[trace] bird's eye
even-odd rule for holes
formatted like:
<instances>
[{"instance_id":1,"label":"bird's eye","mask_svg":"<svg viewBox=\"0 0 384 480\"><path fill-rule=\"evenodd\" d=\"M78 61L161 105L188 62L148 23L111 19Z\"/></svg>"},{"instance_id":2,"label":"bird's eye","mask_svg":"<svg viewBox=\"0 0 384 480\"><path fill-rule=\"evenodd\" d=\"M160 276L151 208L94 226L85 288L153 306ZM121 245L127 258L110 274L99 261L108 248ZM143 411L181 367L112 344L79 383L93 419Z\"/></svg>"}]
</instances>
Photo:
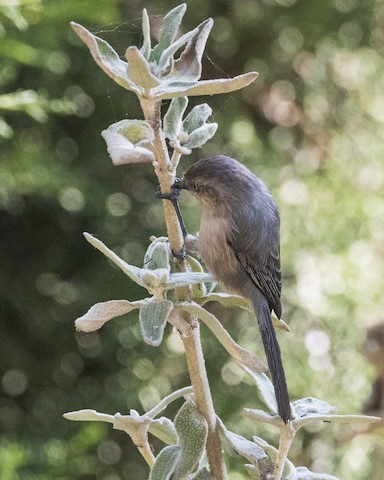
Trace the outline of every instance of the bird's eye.
<instances>
[{"instance_id":1,"label":"bird's eye","mask_svg":"<svg viewBox=\"0 0 384 480\"><path fill-rule=\"evenodd\" d=\"M196 184L192 184L192 189L195 191L199 190L198 189L198 185Z\"/></svg>"}]
</instances>

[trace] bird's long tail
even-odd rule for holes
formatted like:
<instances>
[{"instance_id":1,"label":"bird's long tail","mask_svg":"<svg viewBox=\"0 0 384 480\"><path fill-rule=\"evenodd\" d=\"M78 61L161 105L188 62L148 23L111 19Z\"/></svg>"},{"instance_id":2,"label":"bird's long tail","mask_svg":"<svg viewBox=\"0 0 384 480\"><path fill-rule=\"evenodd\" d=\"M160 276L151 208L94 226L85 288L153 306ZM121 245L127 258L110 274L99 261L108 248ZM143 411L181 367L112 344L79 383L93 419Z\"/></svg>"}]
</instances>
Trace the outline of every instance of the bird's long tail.
<instances>
[{"instance_id":1,"label":"bird's long tail","mask_svg":"<svg viewBox=\"0 0 384 480\"><path fill-rule=\"evenodd\" d=\"M276 336L275 330L272 322L270 310L268 303L264 296L260 293L257 299L253 299L253 306L258 322L262 340L267 359L268 366L271 373L272 381L274 387L278 410L278 413L285 423L287 423L291 415L289 394L288 393L284 369L283 367L280 349Z\"/></svg>"}]
</instances>

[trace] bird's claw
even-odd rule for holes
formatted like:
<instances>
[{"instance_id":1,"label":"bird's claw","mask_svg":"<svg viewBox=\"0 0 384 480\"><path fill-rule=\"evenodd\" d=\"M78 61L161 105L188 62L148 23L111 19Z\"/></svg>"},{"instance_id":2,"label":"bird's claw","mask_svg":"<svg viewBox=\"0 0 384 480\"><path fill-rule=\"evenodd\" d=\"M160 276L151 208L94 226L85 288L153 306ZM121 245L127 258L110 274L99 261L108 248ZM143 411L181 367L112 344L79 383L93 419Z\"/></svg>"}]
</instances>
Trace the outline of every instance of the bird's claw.
<instances>
[{"instance_id":1,"label":"bird's claw","mask_svg":"<svg viewBox=\"0 0 384 480\"><path fill-rule=\"evenodd\" d=\"M168 193L162 193L161 191L161 187L159 184L156 188L155 193L156 198L163 199L167 199L171 201L174 201L178 199L180 192L180 188L172 186L170 192ZM178 181L177 177L175 180Z\"/></svg>"},{"instance_id":2,"label":"bird's claw","mask_svg":"<svg viewBox=\"0 0 384 480\"><path fill-rule=\"evenodd\" d=\"M162 193L160 185L155 189L155 194L156 198L169 200L172 204L175 210L184 240L187 234L187 233L182 217L179 206L178 199L180 193L181 187L174 185L172 185L169 193ZM186 249L184 245L180 252L172 252L175 257L182 260L186 257ZM178 177L174 181L179 182Z\"/></svg>"},{"instance_id":3,"label":"bird's claw","mask_svg":"<svg viewBox=\"0 0 384 480\"><path fill-rule=\"evenodd\" d=\"M184 243L180 251L179 252L175 252L172 248L171 252L173 256L179 260L184 260L187 254L187 250L185 245Z\"/></svg>"}]
</instances>

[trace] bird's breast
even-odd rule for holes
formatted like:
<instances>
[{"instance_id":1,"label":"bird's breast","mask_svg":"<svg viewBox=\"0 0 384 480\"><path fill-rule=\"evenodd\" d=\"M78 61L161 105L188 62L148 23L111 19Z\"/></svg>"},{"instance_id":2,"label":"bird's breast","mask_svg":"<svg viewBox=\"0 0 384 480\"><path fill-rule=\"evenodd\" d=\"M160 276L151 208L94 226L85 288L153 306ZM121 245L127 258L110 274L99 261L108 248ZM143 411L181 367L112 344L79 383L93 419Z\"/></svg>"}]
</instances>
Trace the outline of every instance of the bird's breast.
<instances>
[{"instance_id":1,"label":"bird's breast","mask_svg":"<svg viewBox=\"0 0 384 480\"><path fill-rule=\"evenodd\" d=\"M209 271L214 274L217 280L225 280L222 275L223 271L227 276L230 271L235 273L238 266L238 262L236 257L227 242L231 228L235 228L227 218L213 215L207 215L203 213L201 219L199 235L199 248L200 254Z\"/></svg>"}]
</instances>

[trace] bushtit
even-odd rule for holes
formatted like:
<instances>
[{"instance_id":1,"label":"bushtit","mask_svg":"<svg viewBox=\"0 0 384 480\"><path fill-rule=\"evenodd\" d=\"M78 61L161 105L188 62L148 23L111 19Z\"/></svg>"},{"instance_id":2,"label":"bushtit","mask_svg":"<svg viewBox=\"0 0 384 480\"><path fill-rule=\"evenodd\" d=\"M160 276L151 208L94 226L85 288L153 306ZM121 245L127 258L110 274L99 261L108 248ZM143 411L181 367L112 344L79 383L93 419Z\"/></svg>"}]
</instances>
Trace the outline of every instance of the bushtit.
<instances>
[{"instance_id":1,"label":"bushtit","mask_svg":"<svg viewBox=\"0 0 384 480\"><path fill-rule=\"evenodd\" d=\"M209 271L230 290L236 292L246 298L252 303L259 327L275 392L279 415L286 424L290 418L290 403L280 350L271 318L272 309L280 319L281 312L280 227L279 213L273 198L264 183L242 164L229 157L219 155L208 159L199 161L191 166L180 181L173 184L174 192L178 189L187 189L198 198L202 205L201 222L198 237L187 236L187 246L201 257Z\"/></svg>"}]
</instances>

